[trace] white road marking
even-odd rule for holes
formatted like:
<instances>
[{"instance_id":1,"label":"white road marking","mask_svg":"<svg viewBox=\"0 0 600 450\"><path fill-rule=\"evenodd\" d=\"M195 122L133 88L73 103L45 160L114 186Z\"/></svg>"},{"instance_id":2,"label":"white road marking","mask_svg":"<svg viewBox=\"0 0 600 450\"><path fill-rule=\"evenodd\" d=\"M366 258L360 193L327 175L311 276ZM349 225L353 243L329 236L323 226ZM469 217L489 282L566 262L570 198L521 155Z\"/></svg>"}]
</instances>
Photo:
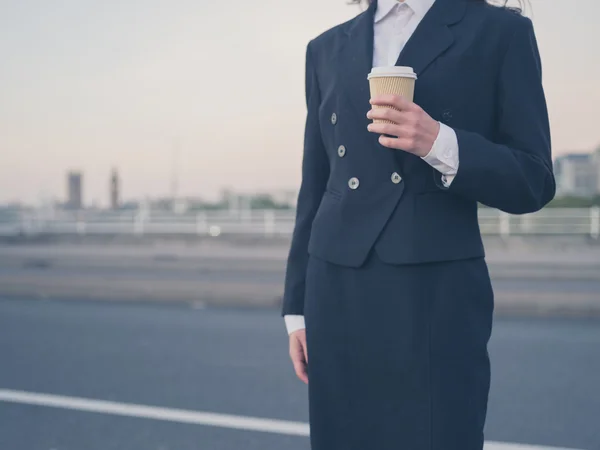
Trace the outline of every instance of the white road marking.
<instances>
[{"instance_id":1,"label":"white road marking","mask_svg":"<svg viewBox=\"0 0 600 450\"><path fill-rule=\"evenodd\" d=\"M491 442L487 442L483 450L574 450L570 449L553 447L538 446L521 444L511 443Z\"/></svg>"},{"instance_id":2,"label":"white road marking","mask_svg":"<svg viewBox=\"0 0 600 450\"><path fill-rule=\"evenodd\" d=\"M299 422L255 418L179 409L166 408L81 398L0 389L0 401L73 410L167 421L254 431L268 432L289 435L308 436L309 429L307 424Z\"/></svg>"},{"instance_id":3,"label":"white road marking","mask_svg":"<svg viewBox=\"0 0 600 450\"><path fill-rule=\"evenodd\" d=\"M160 420L165 421L235 429L309 437L309 427L307 423L289 421L258 418L179 409L158 407L74 397L28 392L24 391L0 389L0 402L4 402L57 408L122 416ZM533 446L529 445L493 442L486 442L485 450L570 450L551 447Z\"/></svg>"}]
</instances>

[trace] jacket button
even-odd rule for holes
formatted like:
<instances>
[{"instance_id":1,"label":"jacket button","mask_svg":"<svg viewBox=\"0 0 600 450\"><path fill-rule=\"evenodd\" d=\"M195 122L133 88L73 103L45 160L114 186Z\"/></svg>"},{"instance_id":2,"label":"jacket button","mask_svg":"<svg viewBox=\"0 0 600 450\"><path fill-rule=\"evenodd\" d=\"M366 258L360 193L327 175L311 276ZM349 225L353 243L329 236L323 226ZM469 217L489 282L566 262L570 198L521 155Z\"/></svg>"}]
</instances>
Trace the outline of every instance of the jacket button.
<instances>
[{"instance_id":1,"label":"jacket button","mask_svg":"<svg viewBox=\"0 0 600 450\"><path fill-rule=\"evenodd\" d=\"M332 113L331 118L331 122L334 126L337 122L337 115L336 113Z\"/></svg>"},{"instance_id":2,"label":"jacket button","mask_svg":"<svg viewBox=\"0 0 600 450\"><path fill-rule=\"evenodd\" d=\"M396 172L394 172L391 177L392 182L395 184L399 184L402 180L401 176Z\"/></svg>"},{"instance_id":3,"label":"jacket button","mask_svg":"<svg viewBox=\"0 0 600 450\"><path fill-rule=\"evenodd\" d=\"M355 190L359 187L359 179L355 177L352 177L348 182L350 189Z\"/></svg>"},{"instance_id":4,"label":"jacket button","mask_svg":"<svg viewBox=\"0 0 600 450\"><path fill-rule=\"evenodd\" d=\"M340 145L338 148L338 153L339 157L344 157L346 153L346 149L344 145Z\"/></svg>"},{"instance_id":5,"label":"jacket button","mask_svg":"<svg viewBox=\"0 0 600 450\"><path fill-rule=\"evenodd\" d=\"M445 122L449 122L452 118L452 112L449 110L444 110L442 114L442 121Z\"/></svg>"}]
</instances>

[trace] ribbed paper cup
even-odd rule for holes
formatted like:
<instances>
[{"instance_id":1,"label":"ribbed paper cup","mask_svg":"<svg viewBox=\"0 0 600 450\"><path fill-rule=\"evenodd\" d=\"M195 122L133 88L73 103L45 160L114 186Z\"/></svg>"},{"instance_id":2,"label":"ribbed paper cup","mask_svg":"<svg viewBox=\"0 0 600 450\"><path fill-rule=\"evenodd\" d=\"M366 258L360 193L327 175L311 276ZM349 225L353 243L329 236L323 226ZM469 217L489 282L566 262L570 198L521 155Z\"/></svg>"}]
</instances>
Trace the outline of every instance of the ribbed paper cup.
<instances>
[{"instance_id":1,"label":"ribbed paper cup","mask_svg":"<svg viewBox=\"0 0 600 450\"><path fill-rule=\"evenodd\" d=\"M416 75L411 67L399 66L392 66L390 67L374 67L368 77L370 88L371 98L384 94L393 94L402 96L412 102L414 99L414 92L416 79ZM391 123L391 121L375 119L373 123ZM393 108L387 106L373 105L372 108Z\"/></svg>"}]
</instances>

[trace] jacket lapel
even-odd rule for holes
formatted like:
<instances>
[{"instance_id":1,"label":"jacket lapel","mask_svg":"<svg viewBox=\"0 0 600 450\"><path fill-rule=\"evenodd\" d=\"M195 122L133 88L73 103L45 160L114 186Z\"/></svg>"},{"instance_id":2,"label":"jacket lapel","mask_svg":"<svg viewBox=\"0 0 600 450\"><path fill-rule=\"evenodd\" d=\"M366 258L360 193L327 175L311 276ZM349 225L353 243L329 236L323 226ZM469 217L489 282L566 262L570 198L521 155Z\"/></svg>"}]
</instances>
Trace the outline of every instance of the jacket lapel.
<instances>
[{"instance_id":1,"label":"jacket lapel","mask_svg":"<svg viewBox=\"0 0 600 450\"><path fill-rule=\"evenodd\" d=\"M431 63L453 44L454 38L449 26L461 20L464 15L466 8L466 0L437 0L420 23L400 54L398 59L395 65L402 66L408 66L412 67L419 77Z\"/></svg>"},{"instance_id":2,"label":"jacket lapel","mask_svg":"<svg viewBox=\"0 0 600 450\"><path fill-rule=\"evenodd\" d=\"M370 92L367 77L372 67L374 38L374 17L377 6L377 0L370 3L369 8L350 22L346 30L348 37L341 51L339 60L342 81L355 108L359 114L364 116L370 108ZM436 0L400 53L396 65L409 66L419 75L438 57L453 44L454 38L449 26L458 22L462 19L466 10L466 0Z\"/></svg>"},{"instance_id":3,"label":"jacket lapel","mask_svg":"<svg viewBox=\"0 0 600 450\"><path fill-rule=\"evenodd\" d=\"M372 68L373 54L374 28L374 16L377 1L373 1L370 5L368 9L358 16L351 22L346 30L348 37L341 51L339 60L340 66L340 77L350 98L358 113L364 117L366 125L366 114L370 107L370 91L367 77Z\"/></svg>"}]
</instances>

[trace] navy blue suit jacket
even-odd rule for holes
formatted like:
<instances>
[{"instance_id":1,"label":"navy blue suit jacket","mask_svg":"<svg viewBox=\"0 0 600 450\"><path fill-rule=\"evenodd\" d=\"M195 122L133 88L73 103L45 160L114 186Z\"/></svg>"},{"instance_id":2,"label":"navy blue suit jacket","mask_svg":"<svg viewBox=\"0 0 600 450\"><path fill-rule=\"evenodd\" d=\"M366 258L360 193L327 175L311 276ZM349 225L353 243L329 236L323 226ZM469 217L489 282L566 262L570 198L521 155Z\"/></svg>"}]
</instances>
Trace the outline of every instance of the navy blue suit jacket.
<instances>
[{"instance_id":1,"label":"navy blue suit jacket","mask_svg":"<svg viewBox=\"0 0 600 450\"><path fill-rule=\"evenodd\" d=\"M306 58L306 96L308 112L306 122L301 186L298 200L296 224L287 266L283 314L303 314L306 267L309 254L339 265L359 268L373 248L382 261L392 264L414 264L482 257L484 253L477 217L477 202L514 214L529 213L540 209L554 197L555 190L547 109L542 85L540 58L531 20L512 11L469 0L437 0L409 40L398 58L397 65L413 67L418 76L414 101L435 119L453 128L458 136L460 162L458 172L448 189L443 186L440 174L420 158L402 151L387 149L379 144L376 135L367 131L370 93L367 78L372 65L374 2L366 11L350 21L329 30L309 43ZM361 180L358 189L350 189L348 182L353 176ZM390 180L393 172L401 174L402 180L398 185ZM337 154L340 144L347 149L342 158Z\"/></svg>"}]
</instances>

